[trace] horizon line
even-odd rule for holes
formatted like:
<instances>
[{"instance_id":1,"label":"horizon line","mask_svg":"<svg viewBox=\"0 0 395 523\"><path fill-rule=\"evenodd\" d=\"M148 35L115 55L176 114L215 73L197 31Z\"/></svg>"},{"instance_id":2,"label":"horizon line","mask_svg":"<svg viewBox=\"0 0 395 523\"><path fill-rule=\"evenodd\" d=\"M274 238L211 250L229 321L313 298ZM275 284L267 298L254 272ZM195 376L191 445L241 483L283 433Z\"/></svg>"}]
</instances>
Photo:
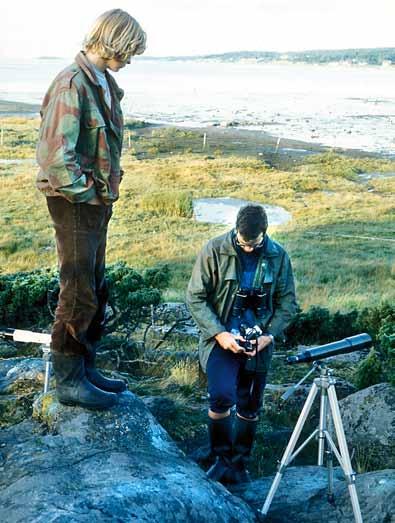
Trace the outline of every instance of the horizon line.
<instances>
[{"instance_id":1,"label":"horizon line","mask_svg":"<svg viewBox=\"0 0 395 523\"><path fill-rule=\"evenodd\" d=\"M135 59L168 59L207 58L213 56L222 56L234 54L247 53L253 54L256 53L266 53L283 55L309 53L341 51L359 51L363 50L380 51L386 50L389 51L393 50L395 53L395 47L350 47L328 48L310 48L299 50L289 50L285 51L271 50L248 50L244 49L219 52L213 52L196 54L176 55L169 54L163 55L137 55L132 58ZM70 58L66 56L46 55L28 57L19 55L17 56L0 56L0 59L20 59L27 60L31 59L42 60L46 59L57 60L66 60Z\"/></svg>"}]
</instances>

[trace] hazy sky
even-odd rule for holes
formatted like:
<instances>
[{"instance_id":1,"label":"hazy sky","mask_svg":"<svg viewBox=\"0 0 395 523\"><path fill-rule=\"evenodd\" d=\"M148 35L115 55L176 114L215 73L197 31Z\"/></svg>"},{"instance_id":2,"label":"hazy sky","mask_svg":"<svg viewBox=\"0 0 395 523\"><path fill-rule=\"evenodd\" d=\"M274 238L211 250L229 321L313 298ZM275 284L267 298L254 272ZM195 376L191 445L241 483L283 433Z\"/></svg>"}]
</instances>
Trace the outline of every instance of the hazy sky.
<instances>
[{"instance_id":1,"label":"hazy sky","mask_svg":"<svg viewBox=\"0 0 395 523\"><path fill-rule=\"evenodd\" d=\"M80 0L13 0L0 2L0 57L17 57L54 56L73 57L79 49L84 35L95 18L104 11L118 7L126 10L138 19L148 36L147 55L190 55L242 50L280 50L327 49L358 47L395 47L395 0L136 0L132 1Z\"/></svg>"}]
</instances>

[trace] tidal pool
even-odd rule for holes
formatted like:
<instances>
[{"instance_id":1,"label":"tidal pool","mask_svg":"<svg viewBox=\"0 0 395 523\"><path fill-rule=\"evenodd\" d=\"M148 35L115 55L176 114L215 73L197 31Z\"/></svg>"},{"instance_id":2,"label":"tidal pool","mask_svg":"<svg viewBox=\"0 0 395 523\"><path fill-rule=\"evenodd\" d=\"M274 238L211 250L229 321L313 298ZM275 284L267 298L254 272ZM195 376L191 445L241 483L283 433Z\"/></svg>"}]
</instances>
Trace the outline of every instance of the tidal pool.
<instances>
[{"instance_id":1,"label":"tidal pool","mask_svg":"<svg viewBox=\"0 0 395 523\"><path fill-rule=\"evenodd\" d=\"M358 175L361 181L367 182L374 179L384 179L391 178L395 176L395 172L370 172L366 173L362 173Z\"/></svg>"},{"instance_id":2,"label":"tidal pool","mask_svg":"<svg viewBox=\"0 0 395 523\"><path fill-rule=\"evenodd\" d=\"M242 206L250 203L263 206L267 214L269 225L282 225L288 222L292 219L292 215L282 207L270 205L265 205L255 202L239 199L225 197L223 198L209 198L197 199L193 201L194 216L196 221L220 224L232 226L235 224L236 218L238 211Z\"/></svg>"}]
</instances>

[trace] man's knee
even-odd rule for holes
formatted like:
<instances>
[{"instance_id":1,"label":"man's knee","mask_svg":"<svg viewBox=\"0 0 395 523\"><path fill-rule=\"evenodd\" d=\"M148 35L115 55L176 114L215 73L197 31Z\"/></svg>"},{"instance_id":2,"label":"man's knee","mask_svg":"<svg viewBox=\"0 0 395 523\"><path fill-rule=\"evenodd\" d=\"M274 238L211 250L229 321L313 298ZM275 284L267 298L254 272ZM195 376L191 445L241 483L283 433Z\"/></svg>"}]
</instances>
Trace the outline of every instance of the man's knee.
<instances>
[{"instance_id":1,"label":"man's knee","mask_svg":"<svg viewBox=\"0 0 395 523\"><path fill-rule=\"evenodd\" d=\"M219 388L217 387L210 390L209 394L209 398L210 410L215 413L222 414L226 413L229 409L235 405L236 401L236 391L230 387L223 387Z\"/></svg>"}]
</instances>

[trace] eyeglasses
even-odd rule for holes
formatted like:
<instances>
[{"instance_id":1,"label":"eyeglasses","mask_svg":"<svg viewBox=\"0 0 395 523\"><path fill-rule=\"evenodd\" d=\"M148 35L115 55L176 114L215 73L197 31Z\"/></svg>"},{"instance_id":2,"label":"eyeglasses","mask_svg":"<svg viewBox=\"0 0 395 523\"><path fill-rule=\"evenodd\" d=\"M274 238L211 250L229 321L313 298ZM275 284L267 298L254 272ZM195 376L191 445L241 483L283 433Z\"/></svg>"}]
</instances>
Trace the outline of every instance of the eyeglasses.
<instances>
[{"instance_id":1,"label":"eyeglasses","mask_svg":"<svg viewBox=\"0 0 395 523\"><path fill-rule=\"evenodd\" d=\"M254 250L259 248L263 246L264 241L265 237L263 233L262 233L254 240L247 242L241 241L239 238L239 233L237 233L235 239L236 245L242 248L250 248Z\"/></svg>"}]
</instances>

